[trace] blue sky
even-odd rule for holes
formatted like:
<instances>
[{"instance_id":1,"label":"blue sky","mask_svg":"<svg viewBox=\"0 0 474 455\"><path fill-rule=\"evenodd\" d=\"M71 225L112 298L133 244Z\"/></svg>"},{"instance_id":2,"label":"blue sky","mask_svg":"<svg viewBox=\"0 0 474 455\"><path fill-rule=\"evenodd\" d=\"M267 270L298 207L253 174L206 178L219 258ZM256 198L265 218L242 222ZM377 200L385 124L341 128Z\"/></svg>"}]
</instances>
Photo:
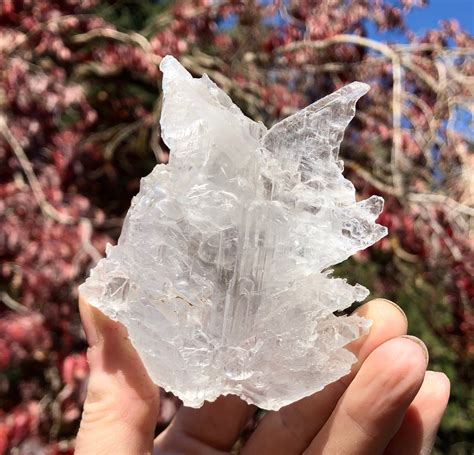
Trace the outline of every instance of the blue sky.
<instances>
[{"instance_id":1,"label":"blue sky","mask_svg":"<svg viewBox=\"0 0 474 455\"><path fill-rule=\"evenodd\" d=\"M441 20L450 19L456 19L461 25L464 30L474 36L474 0L428 0L428 6L423 8L414 8L406 17L406 22L409 29L413 31L416 35L421 36L429 29L434 29L439 28L439 24ZM389 32L378 34L372 24L367 23L369 37L383 41L403 43L407 41L402 33ZM231 17L221 22L220 27L224 30L235 25L235 16ZM274 18L267 21L269 25L281 25L284 20L278 12ZM261 3L269 3L273 0L260 0ZM397 5L398 1L392 0Z\"/></svg>"},{"instance_id":2,"label":"blue sky","mask_svg":"<svg viewBox=\"0 0 474 455\"><path fill-rule=\"evenodd\" d=\"M423 9L415 9L409 14L407 20L410 27L418 32L424 32L428 28L436 26L441 19L456 18L463 28L474 35L474 0L431 0L428 7Z\"/></svg>"},{"instance_id":3,"label":"blue sky","mask_svg":"<svg viewBox=\"0 0 474 455\"><path fill-rule=\"evenodd\" d=\"M407 26L418 35L423 35L429 28L439 28L439 21L447 19L456 19L461 25L463 29L474 35L474 0L429 0L428 6L424 8L414 8L406 17ZM369 28L369 36L371 37L394 42L401 42L405 41L401 34L391 32L378 35L374 29Z\"/></svg>"}]
</instances>

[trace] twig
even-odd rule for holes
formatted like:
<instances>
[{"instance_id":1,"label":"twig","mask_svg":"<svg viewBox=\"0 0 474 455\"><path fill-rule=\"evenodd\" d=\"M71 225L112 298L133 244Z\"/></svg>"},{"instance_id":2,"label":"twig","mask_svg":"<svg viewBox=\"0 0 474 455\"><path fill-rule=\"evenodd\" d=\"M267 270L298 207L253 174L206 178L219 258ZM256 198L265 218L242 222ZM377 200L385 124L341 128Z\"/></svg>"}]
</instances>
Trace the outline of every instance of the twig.
<instances>
[{"instance_id":1,"label":"twig","mask_svg":"<svg viewBox=\"0 0 474 455\"><path fill-rule=\"evenodd\" d=\"M415 127L415 135L418 133L422 138L424 142L420 147L421 148L427 162L431 165L433 160L432 156L430 155L431 145L437 142L436 132L440 122L433 114L432 111L426 102L421 98L410 92L405 92L404 97L414 105L422 112L430 132L424 134L418 132ZM410 121L413 126L413 123L410 119Z\"/></svg>"},{"instance_id":2,"label":"twig","mask_svg":"<svg viewBox=\"0 0 474 455\"><path fill-rule=\"evenodd\" d=\"M16 312L22 314L27 314L31 311L30 310L14 299L6 292L4 292L6 291L0 292L0 299L7 307Z\"/></svg>"},{"instance_id":3,"label":"twig","mask_svg":"<svg viewBox=\"0 0 474 455\"><path fill-rule=\"evenodd\" d=\"M49 217L62 224L72 224L73 222L72 218L60 212L49 203L34 172L32 165L23 149L8 127L4 116L0 115L0 132L4 137L18 159L31 187L35 198L42 212L45 216Z\"/></svg>"},{"instance_id":4,"label":"twig","mask_svg":"<svg viewBox=\"0 0 474 455\"><path fill-rule=\"evenodd\" d=\"M184 56L180 58L181 62L187 69L196 74L201 74L205 73L209 76L226 91L233 91L237 96L248 104L248 108L252 110L252 107L260 108L264 105L261 99L256 93L255 95L240 88L228 77L218 70L214 70L201 66L196 60L189 56ZM253 115L256 112L252 112Z\"/></svg>"},{"instance_id":5,"label":"twig","mask_svg":"<svg viewBox=\"0 0 474 455\"><path fill-rule=\"evenodd\" d=\"M456 212L472 217L474 216L474 208L459 202L448 196L440 194L428 193L419 193L411 192L407 194L408 201L418 204L430 203L431 204L445 204L450 207ZM344 165L362 177L365 181L384 193L392 195L398 198L402 195L397 192L396 188L383 182L375 177L367 170L352 160L344 159Z\"/></svg>"},{"instance_id":6,"label":"twig","mask_svg":"<svg viewBox=\"0 0 474 455\"><path fill-rule=\"evenodd\" d=\"M375 177L367 170L357 163L353 161L348 159L344 159L344 165L362 177L364 180L375 188L387 194L390 194L396 197L400 197L400 194L398 193L396 188L390 185L379 180Z\"/></svg>"},{"instance_id":7,"label":"twig","mask_svg":"<svg viewBox=\"0 0 474 455\"><path fill-rule=\"evenodd\" d=\"M451 254L456 261L462 261L463 257L462 253L458 247L449 236L445 235L442 227L435 217L425 208L421 213L425 213L426 218L433 230L437 235L441 242L443 241L451 253Z\"/></svg>"},{"instance_id":8,"label":"twig","mask_svg":"<svg viewBox=\"0 0 474 455\"><path fill-rule=\"evenodd\" d=\"M157 62L161 61L161 57L153 53L153 49L149 41L143 36L135 32L130 32L124 33L113 29L101 28L97 28L84 33L75 35L71 38L72 42L80 44L99 38L107 38L129 44L135 44L139 46L148 54L152 54L156 56Z\"/></svg>"},{"instance_id":9,"label":"twig","mask_svg":"<svg viewBox=\"0 0 474 455\"><path fill-rule=\"evenodd\" d=\"M409 253L401 247L397 237L395 236L391 236L390 240L390 244L392 248L393 253L398 257L406 262L409 262L413 264L418 262L418 256L413 254Z\"/></svg>"},{"instance_id":10,"label":"twig","mask_svg":"<svg viewBox=\"0 0 474 455\"><path fill-rule=\"evenodd\" d=\"M437 80L430 75L427 71L423 70L420 66L415 64L412 59L415 57L411 57L411 59L406 58L404 55L401 59L401 63L405 68L409 70L413 73L429 87L430 87L433 92L436 93L439 91L439 84Z\"/></svg>"},{"instance_id":11,"label":"twig","mask_svg":"<svg viewBox=\"0 0 474 455\"><path fill-rule=\"evenodd\" d=\"M453 210L468 216L474 216L474 208L458 202L450 197L441 194L425 193L415 193L413 192L408 194L408 200L412 202L421 203L436 203L445 204L451 207Z\"/></svg>"},{"instance_id":12,"label":"twig","mask_svg":"<svg viewBox=\"0 0 474 455\"><path fill-rule=\"evenodd\" d=\"M138 129L140 128L144 121L144 119L140 119L127 125L120 130L110 141L105 147L104 152L104 158L110 160L112 157L115 150L120 143Z\"/></svg>"},{"instance_id":13,"label":"twig","mask_svg":"<svg viewBox=\"0 0 474 455\"><path fill-rule=\"evenodd\" d=\"M393 45L394 49L401 52L408 53L406 52L412 53L428 51L434 52L439 55L443 56L444 54L465 55L474 55L474 52L472 48L451 48L447 49L435 44L421 43L414 43L412 44L397 44Z\"/></svg>"},{"instance_id":14,"label":"twig","mask_svg":"<svg viewBox=\"0 0 474 455\"><path fill-rule=\"evenodd\" d=\"M91 240L93 230L92 225L89 219L85 218L81 218L80 225L81 229L80 231L81 241L81 245L84 251L92 258L95 263L99 262L102 258L102 256L92 243Z\"/></svg>"},{"instance_id":15,"label":"twig","mask_svg":"<svg viewBox=\"0 0 474 455\"><path fill-rule=\"evenodd\" d=\"M402 74L401 63L398 55L394 54L392 57L393 77L392 109L393 117L392 121L393 129L393 143L391 159L391 167L394 186L400 194L404 189L402 174L400 172L402 161L402 140L401 129L402 107Z\"/></svg>"},{"instance_id":16,"label":"twig","mask_svg":"<svg viewBox=\"0 0 474 455\"><path fill-rule=\"evenodd\" d=\"M340 34L323 40L315 41L300 41L291 43L280 47L276 49L277 53L289 52L305 48L324 49L335 44L355 44L370 48L379 52L391 60L395 56L399 57L396 52L389 46L374 40L356 35Z\"/></svg>"}]
</instances>

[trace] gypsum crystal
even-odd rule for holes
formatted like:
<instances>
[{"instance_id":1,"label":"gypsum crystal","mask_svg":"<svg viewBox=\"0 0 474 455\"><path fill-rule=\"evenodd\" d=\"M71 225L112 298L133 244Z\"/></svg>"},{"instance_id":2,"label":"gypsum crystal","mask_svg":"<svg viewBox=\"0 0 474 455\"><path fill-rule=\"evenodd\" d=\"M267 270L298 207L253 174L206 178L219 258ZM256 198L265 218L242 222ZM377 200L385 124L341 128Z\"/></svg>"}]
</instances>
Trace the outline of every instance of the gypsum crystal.
<instances>
[{"instance_id":1,"label":"gypsum crystal","mask_svg":"<svg viewBox=\"0 0 474 455\"><path fill-rule=\"evenodd\" d=\"M354 185L343 177L338 152L345 128L355 114L355 103L370 87L356 81L268 128L247 118L223 91L205 75L194 79L172 56L165 57L162 62L164 100L161 121L163 138L171 151L169 165L158 165L142 180L139 193L133 198L117 246L110 246L79 291L87 302L127 327L130 338L154 383L178 395L187 406L197 407L224 394L234 394L262 408L274 410L316 392L349 372L356 357L343 347L367 331L371 322L355 315L336 317L334 313L368 297L369 291L360 285L351 286L344 279L332 277L329 268L381 239L388 231L374 222L383 208L383 199L376 196L356 203Z\"/></svg>"}]
</instances>

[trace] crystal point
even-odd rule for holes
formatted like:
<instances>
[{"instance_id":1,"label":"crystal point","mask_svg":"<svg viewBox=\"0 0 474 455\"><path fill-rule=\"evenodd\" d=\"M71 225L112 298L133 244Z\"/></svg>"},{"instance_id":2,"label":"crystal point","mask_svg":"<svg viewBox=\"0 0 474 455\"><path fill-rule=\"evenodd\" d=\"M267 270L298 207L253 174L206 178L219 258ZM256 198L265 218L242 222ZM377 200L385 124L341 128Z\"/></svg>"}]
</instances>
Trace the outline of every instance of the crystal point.
<instances>
[{"instance_id":1,"label":"crystal point","mask_svg":"<svg viewBox=\"0 0 474 455\"><path fill-rule=\"evenodd\" d=\"M321 389L349 372L355 357L343 347L366 331L371 322L354 315L337 317L333 314L368 296L365 288L331 276L329 268L386 236L386 229L374 222L383 207L383 200L376 196L357 203L353 185L343 177L338 152L345 128L354 116L356 101L369 89L366 84L354 82L278 123L269 130L245 116L224 92L206 76L194 78L171 56L162 60L164 100L161 121L163 138L171 150L169 165L157 165L150 175L142 179L139 194L134 197L117 245L110 248L80 289L81 296L108 316L124 324L151 377L157 384L179 396L187 406L197 407L224 394L234 394L265 409L277 409Z\"/></svg>"}]
</instances>

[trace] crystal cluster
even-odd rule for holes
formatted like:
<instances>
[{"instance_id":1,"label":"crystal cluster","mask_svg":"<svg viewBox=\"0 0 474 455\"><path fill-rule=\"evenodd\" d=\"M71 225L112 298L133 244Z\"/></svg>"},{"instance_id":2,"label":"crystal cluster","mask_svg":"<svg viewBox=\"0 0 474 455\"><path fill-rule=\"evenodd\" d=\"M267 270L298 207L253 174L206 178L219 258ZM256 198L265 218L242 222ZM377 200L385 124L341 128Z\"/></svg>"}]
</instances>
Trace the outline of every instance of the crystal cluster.
<instances>
[{"instance_id":1,"label":"crystal cluster","mask_svg":"<svg viewBox=\"0 0 474 455\"><path fill-rule=\"evenodd\" d=\"M99 262L80 289L81 296L108 316L124 324L152 379L165 389L178 395L187 406L197 407L224 394L234 394L265 409L276 409L322 389L348 372L355 357L343 347L366 331L371 322L356 316L336 317L334 313L364 299L369 292L360 285L352 286L343 279L331 277L331 267L386 235L386 229L375 223L384 201L376 196L356 203L354 186L343 177L338 152L345 128L354 116L356 102L369 88L366 84L354 82L278 123L270 129L246 117L224 92L206 76L194 78L171 56L162 60L164 102L161 120L163 138L171 151L169 164L156 166L150 175L142 179L139 194L134 197L117 245L107 247L107 257Z\"/></svg>"}]
</instances>

